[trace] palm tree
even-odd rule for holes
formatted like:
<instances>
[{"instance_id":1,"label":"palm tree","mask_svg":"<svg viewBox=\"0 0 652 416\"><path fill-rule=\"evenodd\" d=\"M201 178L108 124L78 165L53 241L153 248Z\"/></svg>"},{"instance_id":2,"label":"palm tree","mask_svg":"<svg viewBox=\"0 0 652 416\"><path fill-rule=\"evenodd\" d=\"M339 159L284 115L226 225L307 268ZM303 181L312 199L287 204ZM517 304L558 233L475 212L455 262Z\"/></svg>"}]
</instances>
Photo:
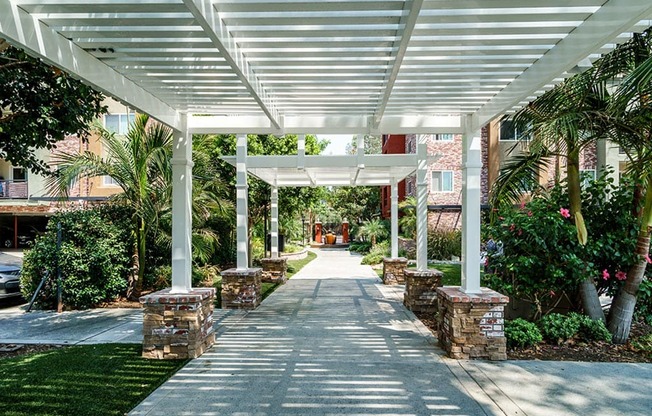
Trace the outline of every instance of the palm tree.
<instances>
[{"instance_id":1,"label":"palm tree","mask_svg":"<svg viewBox=\"0 0 652 416\"><path fill-rule=\"evenodd\" d=\"M610 311L608 327L615 343L624 343L628 339L639 287L644 277L650 249L650 235L652 228L652 34L650 29L644 33L635 35L629 43L630 48L621 51L621 72L629 74L623 79L615 93L609 108L609 137L621 146L629 158L629 173L640 182L639 198L643 201L642 210L638 209L639 219L639 228L636 247L637 262L629 269L625 283L613 301ZM640 207L640 201L634 201L636 208Z\"/></svg>"},{"instance_id":2,"label":"palm tree","mask_svg":"<svg viewBox=\"0 0 652 416\"><path fill-rule=\"evenodd\" d=\"M117 200L124 202L132 208L132 232L134 239L132 262L137 273L131 275L129 279L128 297L138 296L142 289L145 268L146 238L148 233L158 228L160 216L170 204L171 196L171 170L169 162L171 156L172 130L160 123L150 122L148 115L138 115L124 139L102 128L97 128L106 157L102 157L91 152L71 154L65 153L57 155L58 173L50 177L46 185L50 193L66 197L75 183L81 179L108 175L124 192L113 197Z\"/></svg>"},{"instance_id":3,"label":"palm tree","mask_svg":"<svg viewBox=\"0 0 652 416\"><path fill-rule=\"evenodd\" d=\"M358 231L358 235L367 238L371 240L372 247L376 245L377 239L387 237L389 233L384 223L380 219L376 218L365 222L363 224Z\"/></svg>"},{"instance_id":4,"label":"palm tree","mask_svg":"<svg viewBox=\"0 0 652 416\"><path fill-rule=\"evenodd\" d=\"M413 239L416 239L416 210L417 202L415 197L411 196L402 201L399 205L399 208L403 215L399 220L399 224L403 230L404 234L409 236Z\"/></svg>"}]
</instances>

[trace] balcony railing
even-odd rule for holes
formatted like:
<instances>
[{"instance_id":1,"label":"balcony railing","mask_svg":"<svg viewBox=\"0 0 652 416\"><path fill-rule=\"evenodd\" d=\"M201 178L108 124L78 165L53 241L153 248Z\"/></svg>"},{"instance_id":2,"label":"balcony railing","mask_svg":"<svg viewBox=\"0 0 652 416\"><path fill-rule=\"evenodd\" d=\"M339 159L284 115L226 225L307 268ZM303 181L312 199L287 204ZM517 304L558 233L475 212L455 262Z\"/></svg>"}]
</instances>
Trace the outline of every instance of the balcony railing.
<instances>
[{"instance_id":1,"label":"balcony railing","mask_svg":"<svg viewBox=\"0 0 652 416\"><path fill-rule=\"evenodd\" d=\"M0 199L24 199L28 197L28 182L23 180L24 181L0 180Z\"/></svg>"}]
</instances>

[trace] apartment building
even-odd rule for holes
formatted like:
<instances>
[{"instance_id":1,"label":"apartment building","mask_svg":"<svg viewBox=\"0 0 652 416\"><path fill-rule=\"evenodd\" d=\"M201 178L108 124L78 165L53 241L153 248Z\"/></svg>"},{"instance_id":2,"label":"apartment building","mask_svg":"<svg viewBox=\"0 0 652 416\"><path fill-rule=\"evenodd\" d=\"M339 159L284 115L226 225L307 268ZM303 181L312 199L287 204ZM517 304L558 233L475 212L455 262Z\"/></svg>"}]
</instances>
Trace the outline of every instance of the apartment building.
<instances>
[{"instance_id":1,"label":"apartment building","mask_svg":"<svg viewBox=\"0 0 652 416\"><path fill-rule=\"evenodd\" d=\"M430 163L427 177L429 184L428 189L429 227L447 229L459 228L461 224L462 158L462 136L455 134L434 134L425 136L429 155L438 155L437 160ZM527 143L520 141L518 133L511 124L494 121L483 128L481 132L483 167L481 173L481 202L487 205L492 187L498 176L501 168L510 157L527 149ZM600 175L607 166L613 169L613 178L616 184L626 163L624 155L609 141L604 140L595 145L587 148L580 156L580 172L592 178ZM399 153L398 147L403 143L405 153L416 153L417 135L383 135L383 153ZM542 185L551 183L554 179L554 172L559 171L561 175L565 175L565 160L560 158L550 170L541 173L539 180ZM399 189L399 202L409 196L416 196L416 176L407 177ZM381 192L382 218L390 218L390 187L382 187Z\"/></svg>"},{"instance_id":2,"label":"apartment building","mask_svg":"<svg viewBox=\"0 0 652 416\"><path fill-rule=\"evenodd\" d=\"M49 217L58 210L74 206L81 206L102 200L122 190L115 184L109 176L79 181L73 188L67 201L61 201L47 193L45 177L0 159L0 243L3 248L26 248L39 232L44 231ZM98 135L93 134L88 141L83 141L74 134L57 143L57 150L38 149L37 156L47 163L51 170L56 170L56 152L78 152L89 151L101 155L103 151ZM106 128L119 134L126 134L128 124L134 117L133 111L111 99L105 102L109 109L109 113L103 117L102 122Z\"/></svg>"}]
</instances>

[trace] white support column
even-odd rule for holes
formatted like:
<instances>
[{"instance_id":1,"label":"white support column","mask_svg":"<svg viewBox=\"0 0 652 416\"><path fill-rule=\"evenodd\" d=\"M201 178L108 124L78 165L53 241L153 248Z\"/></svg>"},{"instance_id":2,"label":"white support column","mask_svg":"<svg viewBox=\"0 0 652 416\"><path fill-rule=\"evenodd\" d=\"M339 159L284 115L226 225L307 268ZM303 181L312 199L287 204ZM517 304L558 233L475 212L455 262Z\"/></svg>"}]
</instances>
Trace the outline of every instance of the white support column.
<instances>
[{"instance_id":1,"label":"white support column","mask_svg":"<svg viewBox=\"0 0 652 416\"><path fill-rule=\"evenodd\" d=\"M192 135L187 132L187 116L183 115L181 124L182 130L174 130L174 144L171 162L172 168L172 282L171 293L188 293L191 289L191 275L192 253L191 244L192 222Z\"/></svg>"},{"instance_id":2,"label":"white support column","mask_svg":"<svg viewBox=\"0 0 652 416\"><path fill-rule=\"evenodd\" d=\"M428 183L427 179L428 165L427 135L417 135L417 147L416 151L417 157L416 188L417 186L417 205L416 209L417 221L417 271L428 271L427 249L428 211L427 205L428 199Z\"/></svg>"},{"instance_id":3,"label":"white support column","mask_svg":"<svg viewBox=\"0 0 652 416\"><path fill-rule=\"evenodd\" d=\"M302 134L298 136L297 146L298 144L297 153L297 169L300 170L304 170L305 168L305 135Z\"/></svg>"},{"instance_id":4,"label":"white support column","mask_svg":"<svg viewBox=\"0 0 652 416\"><path fill-rule=\"evenodd\" d=\"M398 258L398 183L396 178L392 178L391 183L391 258Z\"/></svg>"},{"instance_id":5,"label":"white support column","mask_svg":"<svg viewBox=\"0 0 652 416\"><path fill-rule=\"evenodd\" d=\"M247 173L246 159L247 159L247 134L238 134L237 138L236 157L236 182L237 205L237 261L236 266L238 270L244 270L248 268L248 196Z\"/></svg>"},{"instance_id":6,"label":"white support column","mask_svg":"<svg viewBox=\"0 0 652 416\"><path fill-rule=\"evenodd\" d=\"M364 164L365 146L364 141L364 135L358 135L356 136L357 142L357 160L358 168L360 169L364 169L365 165Z\"/></svg>"},{"instance_id":7,"label":"white support column","mask_svg":"<svg viewBox=\"0 0 652 416\"><path fill-rule=\"evenodd\" d=\"M603 175L610 166L613 170L610 175L614 182L615 187L619 185L620 155L619 150L619 146L613 142L606 139L597 140L597 146L596 177L597 178Z\"/></svg>"},{"instance_id":8,"label":"white support column","mask_svg":"<svg viewBox=\"0 0 652 416\"><path fill-rule=\"evenodd\" d=\"M470 116L466 123L466 130L463 136L463 162L462 207L462 291L469 293L480 293L480 250L481 240L480 236L481 228L481 170L482 166L481 151L481 131L473 131Z\"/></svg>"},{"instance_id":9,"label":"white support column","mask_svg":"<svg viewBox=\"0 0 652 416\"><path fill-rule=\"evenodd\" d=\"M275 186L271 186L271 258L275 259L279 257L279 247L278 242L279 237L278 230L278 188Z\"/></svg>"}]
</instances>

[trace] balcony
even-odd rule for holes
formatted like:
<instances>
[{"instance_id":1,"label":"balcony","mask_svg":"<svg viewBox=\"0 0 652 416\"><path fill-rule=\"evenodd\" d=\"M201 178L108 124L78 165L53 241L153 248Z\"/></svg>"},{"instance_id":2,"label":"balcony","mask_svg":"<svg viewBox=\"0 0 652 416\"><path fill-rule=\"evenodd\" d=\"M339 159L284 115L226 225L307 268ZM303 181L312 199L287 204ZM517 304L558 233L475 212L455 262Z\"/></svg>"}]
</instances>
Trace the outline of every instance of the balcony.
<instances>
[{"instance_id":1,"label":"balcony","mask_svg":"<svg viewBox=\"0 0 652 416\"><path fill-rule=\"evenodd\" d=\"M0 199L28 199L28 182L24 180L17 181L9 180L0 180Z\"/></svg>"}]
</instances>

